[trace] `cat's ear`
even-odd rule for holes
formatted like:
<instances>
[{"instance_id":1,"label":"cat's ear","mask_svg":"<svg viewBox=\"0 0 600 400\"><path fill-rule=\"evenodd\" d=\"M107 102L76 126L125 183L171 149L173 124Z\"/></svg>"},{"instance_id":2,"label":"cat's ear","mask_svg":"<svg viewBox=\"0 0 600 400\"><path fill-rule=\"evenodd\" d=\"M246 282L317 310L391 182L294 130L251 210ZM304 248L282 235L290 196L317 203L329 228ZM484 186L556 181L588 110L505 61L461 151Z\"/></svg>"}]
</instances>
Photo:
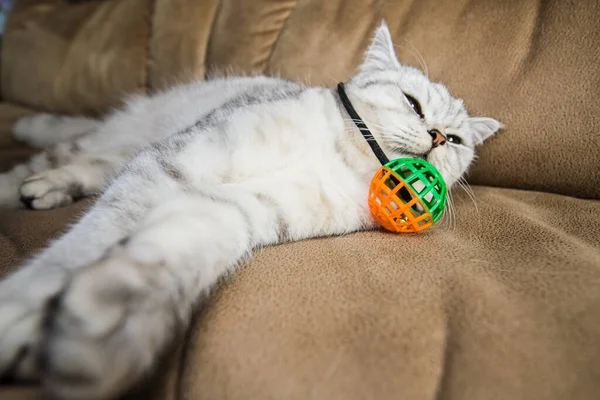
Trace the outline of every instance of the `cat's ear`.
<instances>
[{"instance_id":1,"label":"cat's ear","mask_svg":"<svg viewBox=\"0 0 600 400\"><path fill-rule=\"evenodd\" d=\"M480 145L487 139L496 133L496 132L504 127L502 123L492 118L484 117L472 117L468 120L476 141L476 144Z\"/></svg>"},{"instance_id":2,"label":"cat's ear","mask_svg":"<svg viewBox=\"0 0 600 400\"><path fill-rule=\"evenodd\" d=\"M361 71L379 71L383 70L398 69L400 65L395 52L394 47L388 27L384 20L376 31L375 36L370 46L366 52L364 61L361 67Z\"/></svg>"}]
</instances>

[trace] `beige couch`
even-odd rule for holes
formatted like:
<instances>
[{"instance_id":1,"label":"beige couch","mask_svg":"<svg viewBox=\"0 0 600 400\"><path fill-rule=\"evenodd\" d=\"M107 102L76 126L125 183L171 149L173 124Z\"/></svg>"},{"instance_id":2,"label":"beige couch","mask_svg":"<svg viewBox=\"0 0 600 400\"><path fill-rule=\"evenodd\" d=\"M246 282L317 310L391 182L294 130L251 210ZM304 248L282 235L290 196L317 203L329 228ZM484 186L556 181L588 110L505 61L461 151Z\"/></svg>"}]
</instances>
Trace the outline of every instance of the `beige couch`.
<instances>
[{"instance_id":1,"label":"beige couch","mask_svg":"<svg viewBox=\"0 0 600 400\"><path fill-rule=\"evenodd\" d=\"M32 152L10 140L10 128L15 119L35 110L100 115L115 107L125 93L158 91L172 83L205 76L212 69L268 73L330 86L349 77L356 66L375 26L385 17L395 38L401 60L418 67L421 53L431 78L445 82L454 94L463 97L472 113L490 115L504 122L507 128L478 151L480 157L469 176L477 204L459 189L455 191L456 221L413 236L371 232L283 245L261 251L239 274L221 286L197 313L193 326L179 341L153 376L133 391L132 397L170 399L600 399L600 45L599 2L460 0L381 1L341 0L112 0L100 1L20 0L10 17L3 40L0 118L0 170L5 170ZM0 211L0 271L4 274L63 230L91 202L87 200L66 208L46 212ZM18 386L9 382L0 387L0 399L38 398L37 385Z\"/></svg>"}]
</instances>

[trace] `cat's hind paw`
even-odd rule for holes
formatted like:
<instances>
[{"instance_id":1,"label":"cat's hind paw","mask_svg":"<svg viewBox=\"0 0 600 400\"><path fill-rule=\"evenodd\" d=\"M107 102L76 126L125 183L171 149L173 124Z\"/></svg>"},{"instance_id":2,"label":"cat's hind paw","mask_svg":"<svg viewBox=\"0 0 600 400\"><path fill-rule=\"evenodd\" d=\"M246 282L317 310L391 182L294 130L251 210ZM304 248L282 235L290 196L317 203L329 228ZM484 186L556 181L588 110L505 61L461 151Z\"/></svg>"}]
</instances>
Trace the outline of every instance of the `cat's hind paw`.
<instances>
[{"instance_id":1,"label":"cat's hind paw","mask_svg":"<svg viewBox=\"0 0 600 400\"><path fill-rule=\"evenodd\" d=\"M21 185L19 191L21 201L26 207L36 210L45 210L70 205L73 201L72 191L73 192L76 184L73 180L73 177L63 171L59 168L42 172L31 176L25 179Z\"/></svg>"}]
</instances>

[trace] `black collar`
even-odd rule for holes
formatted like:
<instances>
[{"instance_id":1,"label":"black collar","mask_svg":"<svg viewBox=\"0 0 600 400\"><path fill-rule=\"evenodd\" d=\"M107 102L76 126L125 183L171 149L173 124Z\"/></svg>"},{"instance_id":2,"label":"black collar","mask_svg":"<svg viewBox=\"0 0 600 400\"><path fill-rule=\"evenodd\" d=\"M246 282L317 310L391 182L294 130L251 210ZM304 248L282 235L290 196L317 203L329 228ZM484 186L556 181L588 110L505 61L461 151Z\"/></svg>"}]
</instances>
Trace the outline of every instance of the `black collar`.
<instances>
[{"instance_id":1,"label":"black collar","mask_svg":"<svg viewBox=\"0 0 600 400\"><path fill-rule=\"evenodd\" d=\"M362 119L358 114L354 108L345 91L344 83L338 83L337 89L340 99L346 110L358 128L376 156L382 165L388 164L389 160Z\"/></svg>"}]
</instances>

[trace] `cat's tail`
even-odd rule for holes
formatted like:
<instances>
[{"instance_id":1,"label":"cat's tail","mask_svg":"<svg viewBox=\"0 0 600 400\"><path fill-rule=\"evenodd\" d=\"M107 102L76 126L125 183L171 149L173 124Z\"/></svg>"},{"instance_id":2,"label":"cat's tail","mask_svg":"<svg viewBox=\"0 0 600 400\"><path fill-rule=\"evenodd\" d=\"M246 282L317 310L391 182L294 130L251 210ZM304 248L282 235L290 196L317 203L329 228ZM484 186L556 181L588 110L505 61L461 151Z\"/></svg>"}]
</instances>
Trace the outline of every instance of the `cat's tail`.
<instances>
[{"instance_id":1,"label":"cat's tail","mask_svg":"<svg viewBox=\"0 0 600 400\"><path fill-rule=\"evenodd\" d=\"M13 126L13 135L14 139L35 148L45 148L63 142L68 142L95 130L100 125L100 121L92 118L75 116L67 116L43 113L22 117Z\"/></svg>"}]
</instances>

